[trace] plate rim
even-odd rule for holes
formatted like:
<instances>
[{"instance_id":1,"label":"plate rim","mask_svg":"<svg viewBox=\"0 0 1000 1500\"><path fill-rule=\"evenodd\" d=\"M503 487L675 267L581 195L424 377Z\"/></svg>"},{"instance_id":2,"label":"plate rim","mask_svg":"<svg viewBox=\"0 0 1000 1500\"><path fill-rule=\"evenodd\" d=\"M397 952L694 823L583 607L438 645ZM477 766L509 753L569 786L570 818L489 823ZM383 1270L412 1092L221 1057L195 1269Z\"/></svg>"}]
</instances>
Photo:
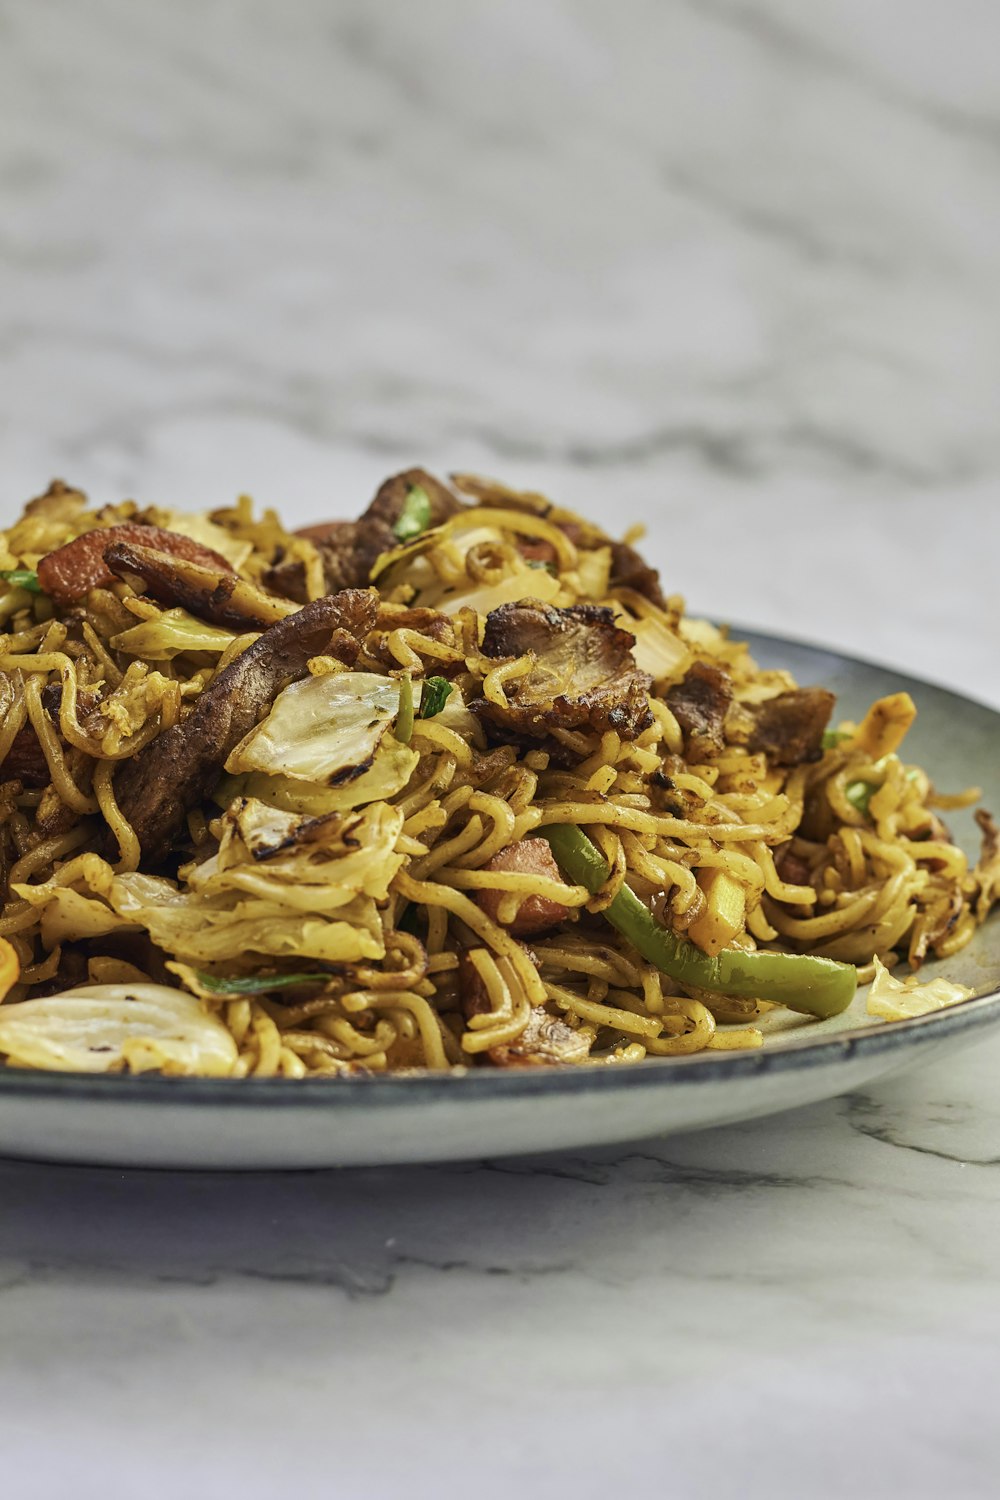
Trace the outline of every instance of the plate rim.
<instances>
[{"instance_id":1,"label":"plate rim","mask_svg":"<svg viewBox=\"0 0 1000 1500\"><path fill-rule=\"evenodd\" d=\"M629 1065L593 1065L570 1068L527 1067L509 1070L461 1069L347 1077L243 1079L47 1070L0 1066L0 1108L6 1097L40 1097L147 1104L180 1103L229 1109L265 1104L269 1107L343 1109L367 1100L376 1105L410 1105L422 1095L454 1097L458 1092L471 1101L698 1084L815 1067L961 1034L1000 1020L1000 986L938 1011L904 1020L857 1027L817 1037L806 1034L777 1046L727 1051L707 1050L688 1056L650 1058ZM983 700L887 664L799 636L782 635L735 621L727 625L734 638L800 648L895 677L903 685L926 688L994 717L1000 729L1000 709Z\"/></svg>"},{"instance_id":2,"label":"plate rim","mask_svg":"<svg viewBox=\"0 0 1000 1500\"><path fill-rule=\"evenodd\" d=\"M628 1065L598 1065L569 1068L475 1069L327 1078L213 1078L139 1074L98 1074L13 1068L0 1072L0 1108L6 1094L149 1104L175 1103L183 1090L183 1101L193 1105L232 1108L266 1102L284 1107L342 1108L376 1094L378 1105L407 1105L422 1093L437 1096L462 1094L475 1100L669 1086L718 1083L723 1080L811 1068L902 1048L909 1040L941 1040L1000 1020L1000 990L968 999L946 1009L901 1021L861 1027L811 1040L806 1038L773 1049L757 1048L718 1052L708 1050L689 1056L650 1058Z\"/></svg>"}]
</instances>

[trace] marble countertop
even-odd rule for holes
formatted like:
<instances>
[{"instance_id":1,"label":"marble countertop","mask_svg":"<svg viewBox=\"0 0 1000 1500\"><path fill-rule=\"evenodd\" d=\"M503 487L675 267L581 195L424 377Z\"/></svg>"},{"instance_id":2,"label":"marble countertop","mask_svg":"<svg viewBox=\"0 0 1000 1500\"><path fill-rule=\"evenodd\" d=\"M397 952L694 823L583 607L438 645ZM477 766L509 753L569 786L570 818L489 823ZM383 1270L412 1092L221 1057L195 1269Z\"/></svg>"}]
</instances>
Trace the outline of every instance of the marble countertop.
<instances>
[{"instance_id":1,"label":"marble countertop","mask_svg":"<svg viewBox=\"0 0 1000 1500\"><path fill-rule=\"evenodd\" d=\"M0 10L0 434L9 506L61 476L103 498L208 506L246 490L303 518L358 511L386 472L412 464L479 469L542 489L611 525L645 520L667 580L695 609L867 655L1000 705L995 572L999 555L1000 119L995 68L1000 16L985 0L769 0L515 0L170 4L13 2ZM0 1427L5 1492L15 1500L283 1496L984 1496L996 1493L995 1388L1000 1369L998 1041L864 1094L737 1128L614 1150L491 1165L235 1177L0 1165Z\"/></svg>"}]
</instances>

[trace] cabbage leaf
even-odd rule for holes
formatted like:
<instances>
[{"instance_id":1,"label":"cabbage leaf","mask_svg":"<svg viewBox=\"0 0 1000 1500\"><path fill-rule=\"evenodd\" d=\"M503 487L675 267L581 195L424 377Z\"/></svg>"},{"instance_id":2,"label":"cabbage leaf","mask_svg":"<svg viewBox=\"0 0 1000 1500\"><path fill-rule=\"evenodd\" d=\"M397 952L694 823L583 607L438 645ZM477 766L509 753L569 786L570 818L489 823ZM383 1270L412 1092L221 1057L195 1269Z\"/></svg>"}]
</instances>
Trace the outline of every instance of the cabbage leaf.
<instances>
[{"instance_id":1,"label":"cabbage leaf","mask_svg":"<svg viewBox=\"0 0 1000 1500\"><path fill-rule=\"evenodd\" d=\"M400 681L377 674L345 671L307 678L290 685L278 695L268 715L237 745L225 764L229 773L264 772L333 787L358 779L371 767L383 740L400 710ZM419 757L409 752L411 772Z\"/></svg>"},{"instance_id":2,"label":"cabbage leaf","mask_svg":"<svg viewBox=\"0 0 1000 1500\"><path fill-rule=\"evenodd\" d=\"M105 1072L128 1067L133 1073L154 1069L170 1074L228 1076L237 1060L237 1046L230 1032L205 1004L186 992L154 984L88 986L0 1008L0 1050L12 1064L58 1071Z\"/></svg>"}]
</instances>

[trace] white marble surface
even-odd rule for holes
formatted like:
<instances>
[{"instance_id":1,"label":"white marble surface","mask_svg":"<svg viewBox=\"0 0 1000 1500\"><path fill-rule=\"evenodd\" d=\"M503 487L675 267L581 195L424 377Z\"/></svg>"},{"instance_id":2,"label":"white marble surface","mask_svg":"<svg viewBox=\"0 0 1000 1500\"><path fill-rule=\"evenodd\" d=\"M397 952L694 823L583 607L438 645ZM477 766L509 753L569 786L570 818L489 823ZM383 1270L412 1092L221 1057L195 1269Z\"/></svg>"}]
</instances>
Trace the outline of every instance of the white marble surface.
<instances>
[{"instance_id":1,"label":"white marble surface","mask_svg":"<svg viewBox=\"0 0 1000 1500\"><path fill-rule=\"evenodd\" d=\"M986 0L673 0L372 3L14 2L0 5L0 433L9 506L60 474L100 497L215 504L243 489L305 517L360 509L384 472L411 462L482 469L544 488L604 520L647 520L669 584L704 610L870 654L998 703L1000 106L996 70L1000 15ZM985 1496L995 1493L1000 1125L996 1042L862 1097L703 1136L541 1163L237 1179L0 1166L0 1452L11 1500L195 1496Z\"/></svg>"}]
</instances>

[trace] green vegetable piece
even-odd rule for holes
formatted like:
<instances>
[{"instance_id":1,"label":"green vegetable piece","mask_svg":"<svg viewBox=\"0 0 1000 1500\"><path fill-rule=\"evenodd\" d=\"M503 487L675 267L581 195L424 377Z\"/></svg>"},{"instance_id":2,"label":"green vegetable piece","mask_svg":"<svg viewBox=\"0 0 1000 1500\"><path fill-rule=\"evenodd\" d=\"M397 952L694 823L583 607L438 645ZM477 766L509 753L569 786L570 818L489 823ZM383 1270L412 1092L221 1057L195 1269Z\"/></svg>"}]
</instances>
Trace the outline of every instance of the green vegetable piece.
<instances>
[{"instance_id":1,"label":"green vegetable piece","mask_svg":"<svg viewBox=\"0 0 1000 1500\"><path fill-rule=\"evenodd\" d=\"M400 681L399 706L394 731L396 739L404 744L408 744L411 739L414 721L414 707L411 677L406 673Z\"/></svg>"},{"instance_id":2,"label":"green vegetable piece","mask_svg":"<svg viewBox=\"0 0 1000 1500\"><path fill-rule=\"evenodd\" d=\"M869 813L869 803L876 788L872 783L862 780L857 780L846 784L844 789L846 798L857 811L867 817Z\"/></svg>"},{"instance_id":3,"label":"green vegetable piece","mask_svg":"<svg viewBox=\"0 0 1000 1500\"><path fill-rule=\"evenodd\" d=\"M445 679L439 676L432 676L425 679L422 686L418 715L419 719L430 719L442 711L453 689L453 685Z\"/></svg>"},{"instance_id":4,"label":"green vegetable piece","mask_svg":"<svg viewBox=\"0 0 1000 1500\"><path fill-rule=\"evenodd\" d=\"M328 973L303 973L266 976L247 976L232 978L227 978L198 973L197 978L206 989L223 996L231 996L262 993L308 982L326 982L333 976Z\"/></svg>"},{"instance_id":5,"label":"green vegetable piece","mask_svg":"<svg viewBox=\"0 0 1000 1500\"><path fill-rule=\"evenodd\" d=\"M806 955L725 949L712 958L659 923L628 886L623 886L603 915L649 961L675 980L710 992L777 1002L794 1011L824 1019L845 1011L856 992L857 978L855 966ZM610 870L599 850L578 826L554 825L538 831L549 843L565 877L595 893L607 882Z\"/></svg>"},{"instance_id":6,"label":"green vegetable piece","mask_svg":"<svg viewBox=\"0 0 1000 1500\"><path fill-rule=\"evenodd\" d=\"M38 594L42 592L37 574L34 570L22 569L13 569L11 570L0 570L0 579L29 592Z\"/></svg>"},{"instance_id":7,"label":"green vegetable piece","mask_svg":"<svg viewBox=\"0 0 1000 1500\"><path fill-rule=\"evenodd\" d=\"M831 749L853 738L853 735L847 731L827 729L822 735L822 749Z\"/></svg>"},{"instance_id":8,"label":"green vegetable piece","mask_svg":"<svg viewBox=\"0 0 1000 1500\"><path fill-rule=\"evenodd\" d=\"M431 522L432 514L431 500L425 489L420 486L413 486L408 493L399 516L392 528L394 534L400 542L406 542L418 536L428 528Z\"/></svg>"}]
</instances>

